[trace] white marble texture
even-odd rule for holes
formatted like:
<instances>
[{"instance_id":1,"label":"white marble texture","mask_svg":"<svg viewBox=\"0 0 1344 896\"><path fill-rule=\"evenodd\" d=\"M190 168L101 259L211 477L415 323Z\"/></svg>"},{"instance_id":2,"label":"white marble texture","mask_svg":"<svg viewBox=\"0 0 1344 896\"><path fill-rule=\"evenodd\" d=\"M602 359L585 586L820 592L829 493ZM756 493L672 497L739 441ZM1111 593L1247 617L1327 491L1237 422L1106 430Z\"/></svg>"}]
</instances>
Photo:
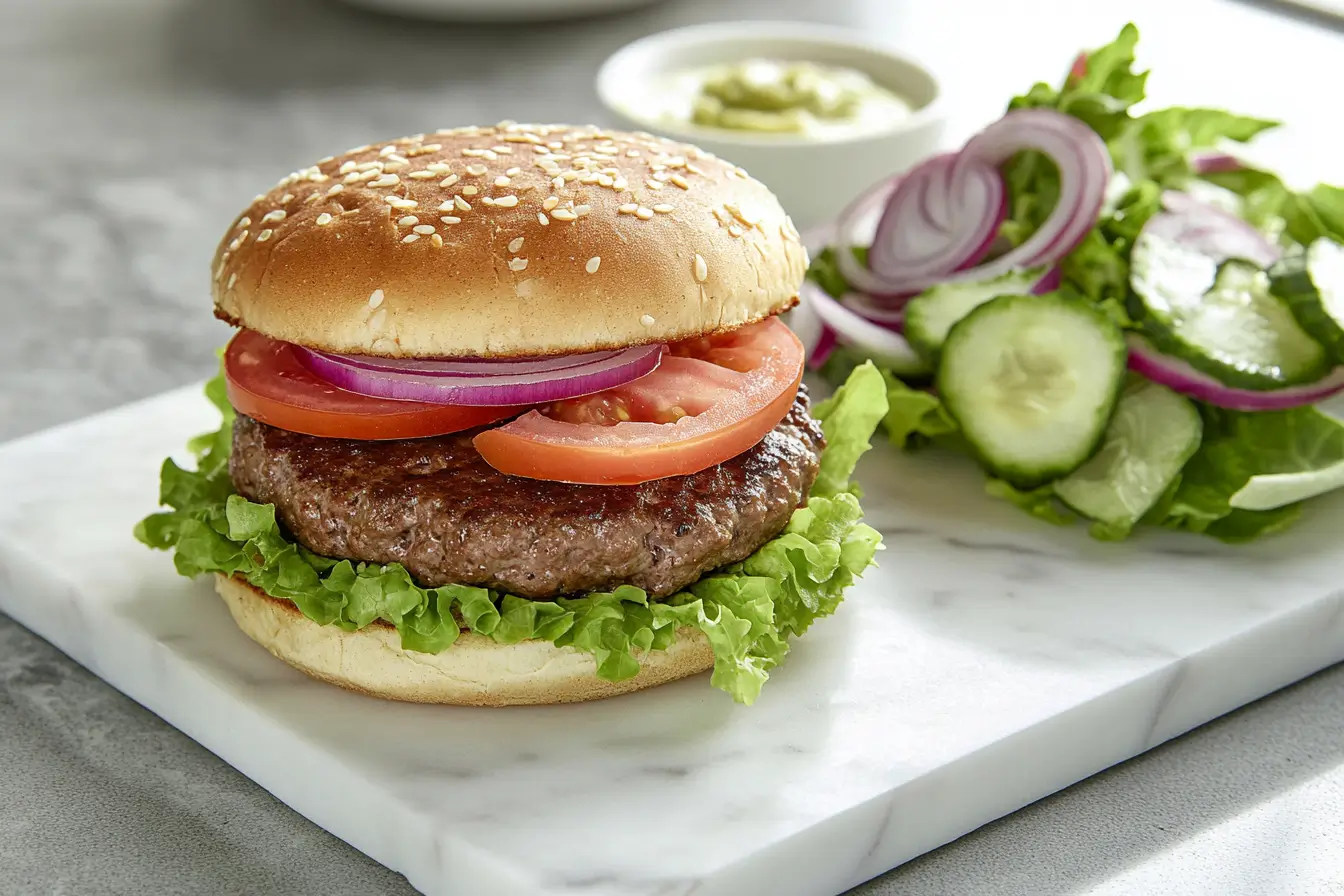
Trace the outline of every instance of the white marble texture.
<instances>
[{"instance_id":1,"label":"white marble texture","mask_svg":"<svg viewBox=\"0 0 1344 896\"><path fill-rule=\"evenodd\" d=\"M210 410L191 388L0 446L0 607L228 761L302 814L407 876L425 894L832 895L1026 804L1344 657L1343 555L1337 547L1344 501L1323 501L1290 536L1234 550L1194 537L1161 534L1118 546L1092 543L1083 532L1042 526L980 495L980 476L953 458L898 456L882 447L860 469L871 519L886 535L888 550L836 616L805 636L752 709L739 708L700 677L609 702L566 707L492 710L417 707L378 702L313 683L279 663L236 631L207 583L178 579L167 557L136 545L129 530L151 508L160 458L212 423Z\"/></svg>"}]
</instances>

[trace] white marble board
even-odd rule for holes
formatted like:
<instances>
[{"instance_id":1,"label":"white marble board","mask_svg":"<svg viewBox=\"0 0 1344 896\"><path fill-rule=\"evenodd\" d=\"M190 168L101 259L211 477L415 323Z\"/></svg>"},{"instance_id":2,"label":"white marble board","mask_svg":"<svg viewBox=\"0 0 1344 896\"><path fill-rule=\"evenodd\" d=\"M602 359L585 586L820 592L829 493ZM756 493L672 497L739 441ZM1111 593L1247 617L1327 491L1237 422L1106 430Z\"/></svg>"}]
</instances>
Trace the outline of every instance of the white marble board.
<instances>
[{"instance_id":1,"label":"white marble board","mask_svg":"<svg viewBox=\"0 0 1344 896\"><path fill-rule=\"evenodd\" d=\"M1050 528L982 496L980 475L954 457L901 457L883 446L867 457L860 470L871 520L889 547L837 616L814 627L749 710L710 688L705 676L615 700L576 706L498 710L421 707L379 702L312 682L273 659L234 628L208 584L177 578L168 559L133 542L131 525L153 506L160 459L212 424L213 412L193 387L0 446L0 608L232 764L300 813L406 876L425 894L612 896L822 896L842 891L1060 788L1344 658L1343 500L1325 500L1288 536L1233 550L1207 540L1163 533L1120 545L1092 543L1082 531Z\"/></svg>"}]
</instances>

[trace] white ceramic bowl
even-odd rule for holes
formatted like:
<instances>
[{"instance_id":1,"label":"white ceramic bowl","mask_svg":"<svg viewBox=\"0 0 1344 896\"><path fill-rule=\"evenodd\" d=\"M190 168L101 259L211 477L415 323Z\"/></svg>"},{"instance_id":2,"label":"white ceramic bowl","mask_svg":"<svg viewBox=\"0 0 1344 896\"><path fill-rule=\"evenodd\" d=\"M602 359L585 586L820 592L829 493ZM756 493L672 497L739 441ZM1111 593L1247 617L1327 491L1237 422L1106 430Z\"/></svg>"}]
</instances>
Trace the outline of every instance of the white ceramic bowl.
<instances>
[{"instance_id":1,"label":"white ceramic bowl","mask_svg":"<svg viewBox=\"0 0 1344 896\"><path fill-rule=\"evenodd\" d=\"M662 0L342 0L348 4L372 10L417 18L451 22L496 22L550 21L609 13L653 4Z\"/></svg>"},{"instance_id":2,"label":"white ceramic bowl","mask_svg":"<svg viewBox=\"0 0 1344 896\"><path fill-rule=\"evenodd\" d=\"M944 118L940 83L928 67L902 53L869 41L862 32L807 23L741 21L687 27L650 35L627 45L606 60L597 75L596 90L603 104L627 126L691 142L741 166L772 189L800 228L808 228L832 219L858 194L884 178L904 170L940 149ZM821 140L790 135L765 135L698 126L687 121L667 120L649 100L660 82L679 72L760 57L844 66L858 70L912 103L914 113L881 131Z\"/></svg>"}]
</instances>

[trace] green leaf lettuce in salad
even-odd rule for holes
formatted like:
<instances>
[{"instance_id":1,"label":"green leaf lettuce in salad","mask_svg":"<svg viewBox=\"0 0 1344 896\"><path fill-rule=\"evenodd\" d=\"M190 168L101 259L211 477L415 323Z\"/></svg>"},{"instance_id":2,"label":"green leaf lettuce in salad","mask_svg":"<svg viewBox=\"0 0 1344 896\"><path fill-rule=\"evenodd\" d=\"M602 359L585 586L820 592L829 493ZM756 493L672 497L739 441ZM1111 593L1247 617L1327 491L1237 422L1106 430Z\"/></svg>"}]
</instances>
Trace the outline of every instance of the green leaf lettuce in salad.
<instances>
[{"instance_id":1,"label":"green leaf lettuce in salad","mask_svg":"<svg viewBox=\"0 0 1344 896\"><path fill-rule=\"evenodd\" d=\"M773 668L785 658L790 640L836 609L846 588L871 564L880 545L880 534L863 522L856 488L849 479L887 409L886 384L872 364L857 365L846 383L813 410L827 438L818 476L805 505L795 511L785 530L743 561L715 571L670 598L654 601L636 587L540 602L463 584L423 589L401 565L357 563L318 556L290 539L277 523L274 505L255 504L235 493L227 471L234 412L226 399L222 377L209 382L205 392L224 417L220 429L191 440L197 468L189 471L168 458L161 469L160 503L171 509L148 516L135 527L135 536L150 547L172 551L176 571L190 578L207 572L239 577L273 597L291 601L309 620L353 632L379 620L394 626L405 650L426 653L448 651L464 629L506 645L533 638L591 653L600 678L617 682L637 675L643 652L667 648L681 625L701 630L715 654L711 683L745 705L754 702Z\"/></svg>"},{"instance_id":2,"label":"green leaf lettuce in salad","mask_svg":"<svg viewBox=\"0 0 1344 896\"><path fill-rule=\"evenodd\" d=\"M1107 147L1113 170L1096 224L1059 263L1059 295L1097 308L1114 326L1126 331L1141 329L1131 287L1131 254L1145 224L1163 209L1163 192L1176 189L1235 214L1288 251L1322 238L1344 243L1344 188L1323 184L1298 192L1273 173L1246 164L1226 153L1277 126L1278 122L1219 109L1177 106L1150 110L1143 106L1149 72L1136 69L1137 28L1128 24L1112 43L1080 55L1059 85L1039 83L1010 101L1007 109L1048 109L1074 117L1093 130ZM1228 410L1190 399L1197 425L1183 464L1159 495L1145 493L1146 510L1109 520L1088 517L1060 499L1056 481L1024 490L989 472L985 491L1044 522L1061 525L1083 520L1095 538L1117 541L1143 528L1159 527L1203 534L1237 543L1284 530L1300 517L1304 501L1344 486L1344 423L1312 406L1253 412ZM903 449L966 449L957 421L928 382L883 371L888 409L881 424L894 444ZM1038 151L1013 154L1000 168L1006 191L1006 212L992 255L1023 243L1049 218L1061 192L1056 163ZM815 253L808 278L835 299L852 290L836 262L836 252L851 251L865 259L867 246L830 247ZM841 341L820 369L827 378L841 377L865 357L861 347ZM1119 471L1144 459L1114 455L1107 460ZM1107 451L1124 453L1125 447L1112 439Z\"/></svg>"}]
</instances>

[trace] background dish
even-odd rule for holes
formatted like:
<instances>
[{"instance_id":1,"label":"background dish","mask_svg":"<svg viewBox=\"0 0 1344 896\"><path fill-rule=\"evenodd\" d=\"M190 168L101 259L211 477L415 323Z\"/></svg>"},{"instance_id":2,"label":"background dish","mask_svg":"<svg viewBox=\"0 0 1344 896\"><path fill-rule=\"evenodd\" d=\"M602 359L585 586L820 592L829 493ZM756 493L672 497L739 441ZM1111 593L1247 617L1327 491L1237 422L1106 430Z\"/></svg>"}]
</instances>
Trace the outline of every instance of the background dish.
<instances>
[{"instance_id":1,"label":"background dish","mask_svg":"<svg viewBox=\"0 0 1344 896\"><path fill-rule=\"evenodd\" d=\"M938 77L930 69L911 56L869 40L864 33L848 29L787 22L731 22L688 27L655 34L630 43L607 59L596 77L596 91L604 104L623 124L688 141L740 165L772 189L799 227L810 227L836 215L856 194L938 150L942 134L944 99ZM913 114L878 132L825 140L703 127L658 115L657 95L670 75L689 69L741 61L753 57L812 62L854 68L912 102Z\"/></svg>"},{"instance_id":2,"label":"background dish","mask_svg":"<svg viewBox=\"0 0 1344 896\"><path fill-rule=\"evenodd\" d=\"M611 13L651 5L664 0L340 0L346 4L380 12L444 21L489 22L550 21Z\"/></svg>"}]
</instances>

